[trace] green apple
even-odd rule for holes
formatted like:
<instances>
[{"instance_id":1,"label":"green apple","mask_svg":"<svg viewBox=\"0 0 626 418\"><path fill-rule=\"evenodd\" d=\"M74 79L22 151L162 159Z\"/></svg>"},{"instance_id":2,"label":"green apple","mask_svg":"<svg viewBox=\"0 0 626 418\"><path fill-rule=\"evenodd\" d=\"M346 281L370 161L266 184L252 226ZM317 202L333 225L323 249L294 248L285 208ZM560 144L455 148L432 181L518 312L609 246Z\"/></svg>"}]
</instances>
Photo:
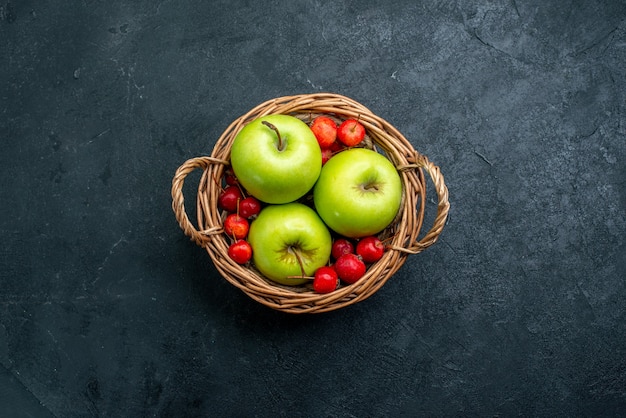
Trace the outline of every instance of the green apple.
<instances>
[{"instance_id":1,"label":"green apple","mask_svg":"<svg viewBox=\"0 0 626 418\"><path fill-rule=\"evenodd\" d=\"M394 220L401 206L403 190L401 178L393 164L384 156L372 150L363 148L353 148L339 153L328 160L322 169L320 176L314 188L314 203L319 216L331 229L344 236L355 238L373 235L383 230Z\"/></svg>"},{"instance_id":2,"label":"green apple","mask_svg":"<svg viewBox=\"0 0 626 418\"><path fill-rule=\"evenodd\" d=\"M309 281L302 276L312 276L317 269L327 263L330 257L332 242L330 231L312 208L300 203L294 202L285 204L266 206L251 224L249 229L248 240L252 248L253 261L257 269L266 277L278 283L289 285L298 285Z\"/></svg>"},{"instance_id":3,"label":"green apple","mask_svg":"<svg viewBox=\"0 0 626 418\"><path fill-rule=\"evenodd\" d=\"M231 147L231 164L236 177L249 194L266 203L279 204L295 201L311 190L321 172L322 160L321 151L315 136L307 124L294 116L277 114L258 118L244 126L236 136Z\"/></svg>"}]
</instances>

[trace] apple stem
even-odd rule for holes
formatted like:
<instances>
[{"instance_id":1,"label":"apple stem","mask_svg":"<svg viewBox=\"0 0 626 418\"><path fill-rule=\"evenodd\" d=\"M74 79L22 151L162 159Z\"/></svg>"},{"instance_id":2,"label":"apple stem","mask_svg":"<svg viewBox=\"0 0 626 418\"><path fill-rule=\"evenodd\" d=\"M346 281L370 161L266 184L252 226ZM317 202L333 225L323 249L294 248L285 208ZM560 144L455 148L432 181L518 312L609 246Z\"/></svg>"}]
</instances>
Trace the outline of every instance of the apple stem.
<instances>
[{"instance_id":1,"label":"apple stem","mask_svg":"<svg viewBox=\"0 0 626 418\"><path fill-rule=\"evenodd\" d=\"M295 248L290 246L289 249L290 252L293 252L297 260L301 270L302 276L300 277L304 278L306 275L306 274L301 257L298 250Z\"/></svg>"},{"instance_id":2,"label":"apple stem","mask_svg":"<svg viewBox=\"0 0 626 418\"><path fill-rule=\"evenodd\" d=\"M368 182L361 185L362 190L366 192L375 192L379 190L379 188L377 184L372 182Z\"/></svg>"},{"instance_id":3,"label":"apple stem","mask_svg":"<svg viewBox=\"0 0 626 418\"><path fill-rule=\"evenodd\" d=\"M271 123L266 121L262 121L263 124L273 130L276 134L278 138L278 149L279 151L283 151L284 147L283 146L283 142L279 131L276 126Z\"/></svg>"}]
</instances>

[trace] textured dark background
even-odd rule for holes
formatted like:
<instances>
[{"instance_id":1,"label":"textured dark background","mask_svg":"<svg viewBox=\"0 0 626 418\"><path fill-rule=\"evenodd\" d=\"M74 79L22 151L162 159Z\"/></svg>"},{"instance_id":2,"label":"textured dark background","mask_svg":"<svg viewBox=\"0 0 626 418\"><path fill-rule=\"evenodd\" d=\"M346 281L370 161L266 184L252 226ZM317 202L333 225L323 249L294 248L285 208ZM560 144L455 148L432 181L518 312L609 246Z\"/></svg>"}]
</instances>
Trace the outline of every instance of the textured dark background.
<instances>
[{"instance_id":1,"label":"textured dark background","mask_svg":"<svg viewBox=\"0 0 626 418\"><path fill-rule=\"evenodd\" d=\"M0 2L0 416L317 416L616 416L626 414L626 2L618 1L471 0L467 1L272 1L22 1ZM437 245L409 259L394 278L369 300L327 315L295 316L275 312L251 300L218 276L206 253L183 236L170 209L170 183L174 172L187 158L207 154L228 123L254 106L273 97L321 91L340 93L359 101L393 124L444 172L452 205L449 222Z\"/></svg>"}]
</instances>

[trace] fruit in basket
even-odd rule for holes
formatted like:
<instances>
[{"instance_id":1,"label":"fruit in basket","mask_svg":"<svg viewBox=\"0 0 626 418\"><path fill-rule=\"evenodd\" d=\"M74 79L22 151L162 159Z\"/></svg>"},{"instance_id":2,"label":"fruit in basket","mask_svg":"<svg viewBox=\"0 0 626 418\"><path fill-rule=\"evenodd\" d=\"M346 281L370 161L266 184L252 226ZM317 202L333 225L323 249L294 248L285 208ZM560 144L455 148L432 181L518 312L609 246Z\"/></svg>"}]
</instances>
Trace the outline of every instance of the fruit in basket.
<instances>
[{"instance_id":1,"label":"fruit in basket","mask_svg":"<svg viewBox=\"0 0 626 418\"><path fill-rule=\"evenodd\" d=\"M323 167L314 189L314 205L321 218L332 230L345 237L356 238L376 234L386 228L396 217L402 201L402 181L394 165L384 156L372 150L361 148L353 148L339 153L331 158Z\"/></svg>"},{"instance_id":2,"label":"fruit in basket","mask_svg":"<svg viewBox=\"0 0 626 418\"><path fill-rule=\"evenodd\" d=\"M232 169L233 168L228 168L225 173L224 179L226 184L230 186L234 186L238 184L238 181Z\"/></svg>"},{"instance_id":3,"label":"fruit in basket","mask_svg":"<svg viewBox=\"0 0 626 418\"><path fill-rule=\"evenodd\" d=\"M251 259L252 255L252 249L250 245L245 239L240 239L230 245L228 249L228 254L233 260L239 264L245 264Z\"/></svg>"},{"instance_id":4,"label":"fruit in basket","mask_svg":"<svg viewBox=\"0 0 626 418\"><path fill-rule=\"evenodd\" d=\"M248 239L253 251L253 260L256 267L265 277L279 283L287 285L299 285L307 282L308 278L320 267L326 264L330 256L332 242L329 230L312 208L300 203L295 202L279 205L270 205L263 208L255 220L251 222Z\"/></svg>"},{"instance_id":5,"label":"fruit in basket","mask_svg":"<svg viewBox=\"0 0 626 418\"><path fill-rule=\"evenodd\" d=\"M374 236L369 236L363 238L359 240L356 246L356 254L360 256L365 263L372 263L376 262L381 259L384 253L385 248L383 243L378 237Z\"/></svg>"},{"instance_id":6,"label":"fruit in basket","mask_svg":"<svg viewBox=\"0 0 626 418\"><path fill-rule=\"evenodd\" d=\"M334 120L326 116L318 116L312 121L310 128L314 134L318 142L320 147L323 149L329 148L335 141L337 136L337 126Z\"/></svg>"},{"instance_id":7,"label":"fruit in basket","mask_svg":"<svg viewBox=\"0 0 626 418\"><path fill-rule=\"evenodd\" d=\"M249 224L248 220L242 217L238 213L233 213L228 215L224 221L224 232L230 237L236 239L242 239L246 237L249 231L250 224Z\"/></svg>"},{"instance_id":8,"label":"fruit in basket","mask_svg":"<svg viewBox=\"0 0 626 418\"><path fill-rule=\"evenodd\" d=\"M233 185L227 187L222 191L218 197L218 207L229 212L236 212L239 201L243 199L243 196L240 189L237 186Z\"/></svg>"},{"instance_id":9,"label":"fruit in basket","mask_svg":"<svg viewBox=\"0 0 626 418\"><path fill-rule=\"evenodd\" d=\"M313 280L313 288L316 293L324 294L329 293L335 290L339 283L339 279L337 274L335 270L332 266L322 266L316 270Z\"/></svg>"},{"instance_id":10,"label":"fruit in basket","mask_svg":"<svg viewBox=\"0 0 626 418\"><path fill-rule=\"evenodd\" d=\"M294 116L277 114L258 118L244 126L236 136L231 147L231 165L239 182L249 194L264 202L272 204L281 204L295 201L310 191L319 176L322 164L321 150L316 138L307 124Z\"/></svg>"},{"instance_id":11,"label":"fruit in basket","mask_svg":"<svg viewBox=\"0 0 626 418\"><path fill-rule=\"evenodd\" d=\"M257 215L260 211L262 207L260 201L252 196L249 196L239 202L238 210L241 217L249 219Z\"/></svg>"},{"instance_id":12,"label":"fruit in basket","mask_svg":"<svg viewBox=\"0 0 626 418\"><path fill-rule=\"evenodd\" d=\"M359 144L364 138L366 133L364 127L358 120L354 119L347 119L341 123L337 130L337 139L342 143L347 146L354 146Z\"/></svg>"},{"instance_id":13,"label":"fruit in basket","mask_svg":"<svg viewBox=\"0 0 626 418\"><path fill-rule=\"evenodd\" d=\"M348 284L352 284L358 281L366 272L366 266L360 257L355 254L344 254L336 260L334 267L340 279Z\"/></svg>"},{"instance_id":14,"label":"fruit in basket","mask_svg":"<svg viewBox=\"0 0 626 418\"><path fill-rule=\"evenodd\" d=\"M354 245L348 240L344 238L337 238L333 243L331 250L331 254L334 259L338 259L342 255L352 253L354 252Z\"/></svg>"},{"instance_id":15,"label":"fruit in basket","mask_svg":"<svg viewBox=\"0 0 626 418\"><path fill-rule=\"evenodd\" d=\"M321 150L322 156L322 165L323 165L333 156L334 152L331 148L325 148Z\"/></svg>"}]
</instances>

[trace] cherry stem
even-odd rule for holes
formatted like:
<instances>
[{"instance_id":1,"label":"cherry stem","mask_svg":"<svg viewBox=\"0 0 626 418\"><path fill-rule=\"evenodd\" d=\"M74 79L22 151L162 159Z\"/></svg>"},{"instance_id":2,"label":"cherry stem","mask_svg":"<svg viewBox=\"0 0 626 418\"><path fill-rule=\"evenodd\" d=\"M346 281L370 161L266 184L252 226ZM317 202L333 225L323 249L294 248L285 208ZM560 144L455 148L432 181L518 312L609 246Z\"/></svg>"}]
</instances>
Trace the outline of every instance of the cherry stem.
<instances>
[{"instance_id":1,"label":"cherry stem","mask_svg":"<svg viewBox=\"0 0 626 418\"><path fill-rule=\"evenodd\" d=\"M241 193L244 198L246 197L246 193L247 193L245 189L243 187L239 182L237 182L237 186Z\"/></svg>"},{"instance_id":2,"label":"cherry stem","mask_svg":"<svg viewBox=\"0 0 626 418\"><path fill-rule=\"evenodd\" d=\"M283 151L284 147L283 146L283 142L279 131L276 126L271 123L266 121L262 121L262 125L263 124L273 130L276 134L278 138L278 149L279 151Z\"/></svg>"},{"instance_id":3,"label":"cherry stem","mask_svg":"<svg viewBox=\"0 0 626 418\"><path fill-rule=\"evenodd\" d=\"M387 250L391 248L391 246L389 243L391 240L397 236L397 232L396 234L390 236L382 240L381 241L381 242L384 246L385 250Z\"/></svg>"}]
</instances>

